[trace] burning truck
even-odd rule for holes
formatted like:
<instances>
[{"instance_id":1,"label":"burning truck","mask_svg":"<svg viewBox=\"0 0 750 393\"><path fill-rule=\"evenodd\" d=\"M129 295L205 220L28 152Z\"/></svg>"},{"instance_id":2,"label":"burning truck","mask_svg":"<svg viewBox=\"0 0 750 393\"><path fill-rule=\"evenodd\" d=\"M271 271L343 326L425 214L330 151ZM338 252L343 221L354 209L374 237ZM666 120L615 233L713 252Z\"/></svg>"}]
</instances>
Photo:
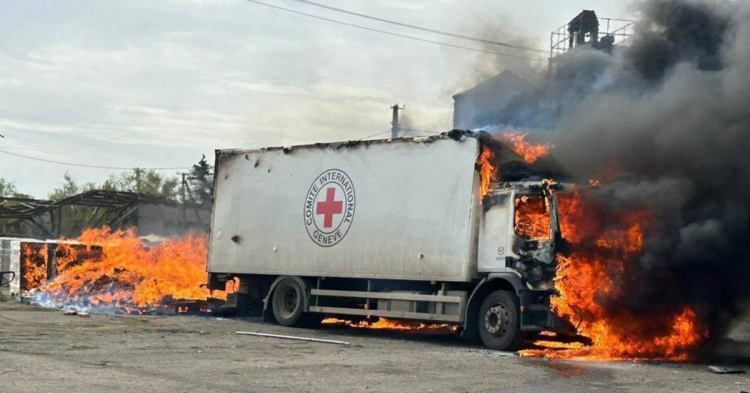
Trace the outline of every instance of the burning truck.
<instances>
[{"instance_id":1,"label":"burning truck","mask_svg":"<svg viewBox=\"0 0 750 393\"><path fill-rule=\"evenodd\" d=\"M572 327L550 310L550 297L555 293L556 249L561 240L557 195L564 187L549 180L503 181L497 168L505 161L523 161L487 134L455 131L434 137L369 141L248 150L220 150L216 152L215 200L209 244L209 289L221 289L238 278L238 292L229 295L228 305L239 308L256 308L286 327L319 322L324 316L375 317L458 326L466 338L479 338L489 349L510 350L520 349L526 332L571 331Z\"/></svg>"}]
</instances>

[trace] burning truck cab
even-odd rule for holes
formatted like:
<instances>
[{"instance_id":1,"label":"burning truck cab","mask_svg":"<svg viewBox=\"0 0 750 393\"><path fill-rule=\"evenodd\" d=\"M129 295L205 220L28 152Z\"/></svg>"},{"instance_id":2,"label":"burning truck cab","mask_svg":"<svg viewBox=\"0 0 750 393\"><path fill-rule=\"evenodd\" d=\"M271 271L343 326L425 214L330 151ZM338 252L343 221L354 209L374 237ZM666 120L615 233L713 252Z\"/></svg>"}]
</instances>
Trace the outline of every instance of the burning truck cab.
<instances>
[{"instance_id":1,"label":"burning truck cab","mask_svg":"<svg viewBox=\"0 0 750 393\"><path fill-rule=\"evenodd\" d=\"M230 308L255 310L287 327L319 322L326 317L341 316L354 319L384 318L458 327L465 339L480 339L489 349L514 350L521 347L526 332L560 331L572 328L549 310L555 272L555 252L560 240L557 194L563 187L549 180L505 182L498 169L502 164L496 141L487 134L455 131L428 138L410 138L243 150L217 150L216 156L215 196L209 245L209 289L223 289L228 281L239 280L236 293L228 295L227 304Z\"/></svg>"},{"instance_id":2,"label":"burning truck cab","mask_svg":"<svg viewBox=\"0 0 750 393\"><path fill-rule=\"evenodd\" d=\"M483 201L482 225L480 227L480 249L486 253L479 257L480 263L485 263L479 268L489 273L509 271L517 273L534 289L552 289L555 270L556 241L560 236L560 231L556 192L561 191L562 186L547 180L538 182L507 183L493 187ZM503 239L504 243L497 246L497 257L491 260L493 249L497 239ZM497 224L508 220L508 225Z\"/></svg>"}]
</instances>

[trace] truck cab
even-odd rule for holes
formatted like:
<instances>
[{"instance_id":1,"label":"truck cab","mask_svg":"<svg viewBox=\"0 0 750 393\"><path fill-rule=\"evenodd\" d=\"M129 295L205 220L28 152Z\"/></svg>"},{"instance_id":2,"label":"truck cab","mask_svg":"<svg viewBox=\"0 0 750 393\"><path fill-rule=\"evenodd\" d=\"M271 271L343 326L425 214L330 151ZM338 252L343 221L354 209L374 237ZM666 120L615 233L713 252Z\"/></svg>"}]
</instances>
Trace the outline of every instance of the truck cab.
<instances>
[{"instance_id":1,"label":"truck cab","mask_svg":"<svg viewBox=\"0 0 750 393\"><path fill-rule=\"evenodd\" d=\"M497 349L514 349L520 347L522 339L526 334L547 330L566 332L572 331L572 326L553 313L550 308L550 298L554 293L554 282L556 267L556 250L561 238L557 194L564 187L551 181L546 180L535 182L513 182L493 184L489 193L482 198L478 238L477 259L477 271L483 277L471 297L467 314L476 316L476 324L467 316L463 334L468 338L479 338L487 347ZM475 298L485 298L481 303L475 302Z\"/></svg>"},{"instance_id":2,"label":"truck cab","mask_svg":"<svg viewBox=\"0 0 750 393\"><path fill-rule=\"evenodd\" d=\"M485 196L482 203L482 213L479 226L478 273L517 273L531 288L543 290L551 289L554 276L556 243L560 233L558 206L555 191L561 189L559 185L550 181L537 182L507 183L493 186L489 195Z\"/></svg>"}]
</instances>

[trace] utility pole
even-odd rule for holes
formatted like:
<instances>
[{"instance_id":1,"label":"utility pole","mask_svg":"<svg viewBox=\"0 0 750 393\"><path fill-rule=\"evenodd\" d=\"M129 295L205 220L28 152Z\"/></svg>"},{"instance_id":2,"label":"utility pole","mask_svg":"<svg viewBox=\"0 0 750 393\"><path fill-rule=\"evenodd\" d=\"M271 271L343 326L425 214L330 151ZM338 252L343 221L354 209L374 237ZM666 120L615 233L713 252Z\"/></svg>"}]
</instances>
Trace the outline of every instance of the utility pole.
<instances>
[{"instance_id":1,"label":"utility pole","mask_svg":"<svg viewBox=\"0 0 750 393\"><path fill-rule=\"evenodd\" d=\"M182 215L182 224L185 225L186 219L186 208L187 200L186 196L187 186L187 182L186 178L188 174L186 173L181 173L182 180L181 187L182 201L181 205Z\"/></svg>"},{"instance_id":2,"label":"utility pole","mask_svg":"<svg viewBox=\"0 0 750 393\"><path fill-rule=\"evenodd\" d=\"M392 121L391 138L394 139L398 138L401 131L401 127L399 121L399 110L405 110L405 106L399 107L398 103L391 107L392 111Z\"/></svg>"},{"instance_id":3,"label":"utility pole","mask_svg":"<svg viewBox=\"0 0 750 393\"><path fill-rule=\"evenodd\" d=\"M141 193L141 186L140 177L141 173L140 172L140 168L134 168L134 176L136 184L135 185L135 189L136 193Z\"/></svg>"}]
</instances>

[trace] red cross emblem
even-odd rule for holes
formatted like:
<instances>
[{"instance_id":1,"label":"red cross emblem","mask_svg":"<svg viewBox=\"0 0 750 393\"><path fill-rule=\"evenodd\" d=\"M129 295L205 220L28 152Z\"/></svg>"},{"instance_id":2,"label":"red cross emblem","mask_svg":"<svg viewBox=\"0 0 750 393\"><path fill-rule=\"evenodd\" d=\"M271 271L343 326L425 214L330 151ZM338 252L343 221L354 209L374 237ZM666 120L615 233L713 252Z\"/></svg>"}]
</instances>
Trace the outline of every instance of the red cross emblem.
<instances>
[{"instance_id":1,"label":"red cross emblem","mask_svg":"<svg viewBox=\"0 0 750 393\"><path fill-rule=\"evenodd\" d=\"M334 215L343 213L343 201L335 201L335 188L328 188L326 191L326 200L317 203L316 208L316 214L324 216L324 221L323 228L331 228L333 225L333 219Z\"/></svg>"},{"instance_id":2,"label":"red cross emblem","mask_svg":"<svg viewBox=\"0 0 750 393\"><path fill-rule=\"evenodd\" d=\"M350 177L340 169L328 169L315 178L305 196L303 215L303 219L306 231L312 241L320 247L332 247L341 242L348 232L354 219L356 199L354 186Z\"/></svg>"}]
</instances>

